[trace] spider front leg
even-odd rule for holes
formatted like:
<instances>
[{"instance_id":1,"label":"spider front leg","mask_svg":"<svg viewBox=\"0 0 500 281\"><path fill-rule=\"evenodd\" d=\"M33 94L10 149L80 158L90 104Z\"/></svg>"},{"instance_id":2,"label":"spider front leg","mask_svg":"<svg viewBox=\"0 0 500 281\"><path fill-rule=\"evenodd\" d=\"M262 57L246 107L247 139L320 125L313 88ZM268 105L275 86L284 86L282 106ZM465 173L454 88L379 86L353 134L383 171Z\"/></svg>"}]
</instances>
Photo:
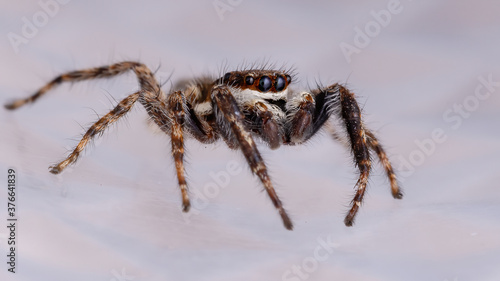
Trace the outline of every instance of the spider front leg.
<instances>
[{"instance_id":1,"label":"spider front leg","mask_svg":"<svg viewBox=\"0 0 500 281\"><path fill-rule=\"evenodd\" d=\"M221 85L213 87L212 94L212 98L219 122L227 122L241 149L253 173L258 176L265 188L273 204L278 211L281 217L285 227L289 230L293 230L293 225L284 208L273 187L264 162L249 131L244 127L244 116L240 110L238 105L235 99L229 90L227 86ZM221 128L225 128L224 124L222 124Z\"/></svg>"}]
</instances>

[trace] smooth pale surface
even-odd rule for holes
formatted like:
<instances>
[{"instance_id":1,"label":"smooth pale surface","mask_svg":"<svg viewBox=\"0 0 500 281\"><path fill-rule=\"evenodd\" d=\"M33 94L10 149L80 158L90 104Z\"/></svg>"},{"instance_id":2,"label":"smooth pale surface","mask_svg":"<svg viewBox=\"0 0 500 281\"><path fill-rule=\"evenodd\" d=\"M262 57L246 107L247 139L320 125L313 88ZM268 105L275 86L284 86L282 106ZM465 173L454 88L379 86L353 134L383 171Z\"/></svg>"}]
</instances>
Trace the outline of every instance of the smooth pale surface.
<instances>
[{"instance_id":1,"label":"smooth pale surface","mask_svg":"<svg viewBox=\"0 0 500 281\"><path fill-rule=\"evenodd\" d=\"M296 66L297 90L344 81L358 95L367 125L378 133L401 177L406 197L401 201L392 199L382 167L375 164L366 197L354 227L346 229L342 220L352 196L357 173L346 150L323 133L304 146L283 148L273 151L260 146L278 192L295 224L295 231L287 231L258 181L252 176L240 152L228 150L224 143L205 145L187 140L187 172L194 205L191 214L183 215L167 137L148 127L146 111L139 105L90 147L77 164L58 177L49 173L47 167L65 156L90 124L138 87L133 74L106 81L94 81L62 86L34 104L12 113L0 108L0 213L6 226L6 173L8 166L17 170L18 260L16 275L6 272L7 231L0 226L0 280L333 280L500 280L500 177L498 172L500 87L475 105L473 96L481 76L500 82L499 4L489 1L401 1L399 6L389 1L232 1L233 6L220 17L211 1L150 1L71 1L57 9L16 54L8 38L9 31L22 35L23 17L30 21L44 9L35 1L4 1L0 10L1 51L0 102L27 96L61 72L127 60L140 60L155 70L163 83L172 75L172 81L204 74L218 75L245 62L268 61ZM354 45L356 33L368 26L373 37L348 62L340 49L342 43ZM388 8L399 11L378 33L372 12ZM463 115L448 111L466 101L470 110ZM328 250L318 248L328 240L334 244ZM206 201L195 199L199 193L207 195ZM294 266L300 266L302 273L292 273ZM434 137L434 146L425 140ZM416 143L427 143L424 149Z\"/></svg>"}]
</instances>

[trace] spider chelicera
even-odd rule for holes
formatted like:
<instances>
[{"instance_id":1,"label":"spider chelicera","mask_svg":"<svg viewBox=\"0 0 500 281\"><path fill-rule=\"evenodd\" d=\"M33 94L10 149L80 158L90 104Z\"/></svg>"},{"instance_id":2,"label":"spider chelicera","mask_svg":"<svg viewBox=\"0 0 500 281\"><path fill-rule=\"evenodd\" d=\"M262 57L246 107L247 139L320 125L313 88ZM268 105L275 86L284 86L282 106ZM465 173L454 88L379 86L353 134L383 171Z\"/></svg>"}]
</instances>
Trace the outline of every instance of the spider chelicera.
<instances>
[{"instance_id":1,"label":"spider chelicera","mask_svg":"<svg viewBox=\"0 0 500 281\"><path fill-rule=\"evenodd\" d=\"M193 137L203 143L212 143L222 138L231 149L241 149L252 171L260 180L275 207L278 211L286 228L291 230L293 225L272 185L267 169L254 140L255 136L261 139L273 150L282 145L294 145L306 142L326 125L338 121L340 125L331 130L334 138L346 140L353 156L355 164L359 171L359 178L355 186L356 192L344 221L346 226L352 226L357 212L362 202L371 168L371 150L376 153L388 176L393 197L399 199L403 197L392 167L382 147L373 133L366 128L362 121L361 111L352 92L338 83L325 87L319 87L308 92L296 92L289 89L292 79L291 73L283 69L279 70L266 69L266 67L228 72L218 79L203 77L185 84L169 94L165 94L149 68L139 62L122 62L112 65L69 72L58 76L30 97L14 101L4 106L8 109L15 109L25 104L33 102L61 83L111 77L132 70L136 75L140 85L140 90L123 99L115 108L101 118L88 129L76 147L66 159L56 165L50 167L50 172L57 174L76 161L87 144L97 135L101 134L109 125L125 115L137 100L144 106L151 120L171 138L171 148L182 198L183 211L188 212L190 205L184 167L184 136Z\"/></svg>"}]
</instances>

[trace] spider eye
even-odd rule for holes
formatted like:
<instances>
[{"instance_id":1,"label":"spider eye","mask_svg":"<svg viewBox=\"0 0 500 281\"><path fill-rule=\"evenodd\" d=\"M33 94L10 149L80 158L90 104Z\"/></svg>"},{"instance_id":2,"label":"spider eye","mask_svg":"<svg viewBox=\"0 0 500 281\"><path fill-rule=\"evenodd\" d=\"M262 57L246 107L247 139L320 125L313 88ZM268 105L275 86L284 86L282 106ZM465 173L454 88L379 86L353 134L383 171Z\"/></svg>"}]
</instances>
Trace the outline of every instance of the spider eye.
<instances>
[{"instance_id":1,"label":"spider eye","mask_svg":"<svg viewBox=\"0 0 500 281\"><path fill-rule=\"evenodd\" d=\"M259 88L260 91L265 92L266 92L270 90L272 86L272 82L270 78L267 76L262 76L260 79L258 88Z\"/></svg>"},{"instance_id":2,"label":"spider eye","mask_svg":"<svg viewBox=\"0 0 500 281\"><path fill-rule=\"evenodd\" d=\"M278 76L275 83L275 87L276 91L282 91L285 87L285 79L282 75Z\"/></svg>"},{"instance_id":3,"label":"spider eye","mask_svg":"<svg viewBox=\"0 0 500 281\"><path fill-rule=\"evenodd\" d=\"M228 82L231 76L231 73L229 72L225 74L223 78L223 82Z\"/></svg>"},{"instance_id":4,"label":"spider eye","mask_svg":"<svg viewBox=\"0 0 500 281\"><path fill-rule=\"evenodd\" d=\"M250 76L246 76L245 79L245 83L248 85L253 85L254 81L254 78Z\"/></svg>"},{"instance_id":5,"label":"spider eye","mask_svg":"<svg viewBox=\"0 0 500 281\"><path fill-rule=\"evenodd\" d=\"M289 85L292 81L292 79L290 75L286 75L286 79Z\"/></svg>"}]
</instances>

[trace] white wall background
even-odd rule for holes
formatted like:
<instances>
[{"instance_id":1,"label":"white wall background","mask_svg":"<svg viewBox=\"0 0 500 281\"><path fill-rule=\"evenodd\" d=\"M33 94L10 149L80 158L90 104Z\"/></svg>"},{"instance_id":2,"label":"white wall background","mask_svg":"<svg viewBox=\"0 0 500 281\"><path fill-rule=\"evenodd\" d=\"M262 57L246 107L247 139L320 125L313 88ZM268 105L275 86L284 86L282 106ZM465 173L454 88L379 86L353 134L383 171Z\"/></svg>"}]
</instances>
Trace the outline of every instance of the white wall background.
<instances>
[{"instance_id":1,"label":"white wall background","mask_svg":"<svg viewBox=\"0 0 500 281\"><path fill-rule=\"evenodd\" d=\"M488 96L478 100L474 93L481 84L478 77L500 81L500 5L493 1L419 1L401 0L390 20L377 31L371 11L387 10L392 1L244 1L75 1L50 6L54 14L48 16L38 1L2 1L0 13L0 82L0 102L27 96L61 72L127 60L139 60L154 68L160 66L158 74L163 81L172 74L172 81L207 73L217 74L224 63L234 68L243 62L267 60L295 66L299 80L295 88L306 88L317 80L323 83L346 82L357 94L364 109L366 123L377 132L399 171L406 195L402 201L392 199L382 168L375 166L366 198L355 227L347 228L342 223L357 175L348 154L324 133L303 147L289 147L274 151L261 147L277 190L294 221L296 230L287 232L258 182L250 173L242 156L221 144L210 147L188 140L188 173L191 190L201 192L215 180L209 174L225 172L230 162L241 170L207 202L196 200L190 217L183 216L167 137L154 132L146 123L147 115L140 105L96 142L74 166L59 177L48 173L47 167L65 156L88 126L122 98L138 89L133 76L61 86L33 105L11 112L0 108L0 216L7 226L7 169L11 167L17 170L17 274L7 272L7 227L0 227L0 280L324 280L500 280L500 192L498 167L500 86L495 83ZM373 33L366 45L355 44L357 29L364 30L367 25ZM441 141L423 149L416 144L429 141L436 129L442 133ZM340 47L343 43L359 47L348 62ZM319 241L331 241L335 247L321 250L322 259L314 259L315 250L323 244ZM24 24L38 20L37 30L23 30ZM218 13L213 3L230 5L226 12ZM14 32L22 41L10 42Z\"/></svg>"}]
</instances>

